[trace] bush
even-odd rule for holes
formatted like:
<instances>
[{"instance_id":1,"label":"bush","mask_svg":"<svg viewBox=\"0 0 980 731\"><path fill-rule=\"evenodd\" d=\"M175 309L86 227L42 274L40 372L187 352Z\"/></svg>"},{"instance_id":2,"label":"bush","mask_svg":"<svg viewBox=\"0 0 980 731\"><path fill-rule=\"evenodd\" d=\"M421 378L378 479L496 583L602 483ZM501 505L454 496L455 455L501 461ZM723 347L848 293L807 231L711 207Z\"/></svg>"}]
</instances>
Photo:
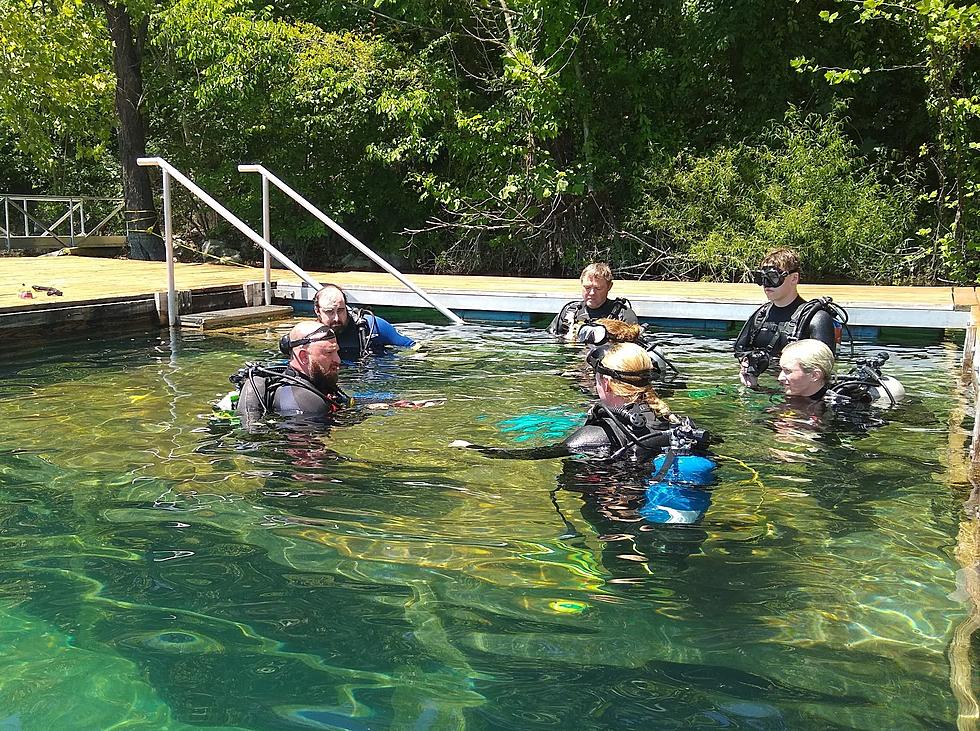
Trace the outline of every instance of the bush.
<instances>
[{"instance_id":1,"label":"bush","mask_svg":"<svg viewBox=\"0 0 980 731\"><path fill-rule=\"evenodd\" d=\"M773 127L762 142L721 148L707 156L681 155L649 169L629 221L639 247L621 253L620 259L661 276L743 281L767 251L784 246L796 249L802 257L808 279L893 283L914 281L921 275L917 268L919 247L914 241L916 195L912 186L900 180L884 181L881 172L873 169L844 134L842 121L834 116L807 115L791 109L784 124Z\"/></svg>"}]
</instances>

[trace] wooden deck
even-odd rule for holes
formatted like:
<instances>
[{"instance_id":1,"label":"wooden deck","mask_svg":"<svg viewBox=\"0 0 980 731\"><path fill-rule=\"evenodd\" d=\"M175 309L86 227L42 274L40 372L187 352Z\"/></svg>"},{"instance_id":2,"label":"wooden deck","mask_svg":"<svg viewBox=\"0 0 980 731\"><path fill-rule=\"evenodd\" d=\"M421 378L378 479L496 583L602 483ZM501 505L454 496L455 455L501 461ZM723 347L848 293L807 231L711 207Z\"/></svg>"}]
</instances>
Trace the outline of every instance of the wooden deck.
<instances>
[{"instance_id":1,"label":"wooden deck","mask_svg":"<svg viewBox=\"0 0 980 731\"><path fill-rule=\"evenodd\" d=\"M135 318L155 313L154 294L166 290L166 265L162 263L65 256L0 258L0 327L29 326L56 319L87 319L82 312L112 306L114 313L129 308ZM976 288L930 287L881 287L805 285L800 288L804 298L827 294L849 310L853 324L964 329L970 325L971 308L978 305ZM438 298L445 306L466 312L555 313L567 301L581 297L577 280L523 278L411 275L412 281ZM640 317L724 321L743 321L764 298L757 285L648 281L617 281L611 294L629 298ZM387 273L311 272L316 279L345 287L352 301L363 304L421 307L426 304ZM176 288L197 294L232 289L262 278L261 269L207 264L176 264ZM309 300L314 292L289 272L274 269L277 297L289 300ZM56 288L64 293L56 297L33 291L33 299L20 299L19 292L34 285Z\"/></svg>"}]
</instances>

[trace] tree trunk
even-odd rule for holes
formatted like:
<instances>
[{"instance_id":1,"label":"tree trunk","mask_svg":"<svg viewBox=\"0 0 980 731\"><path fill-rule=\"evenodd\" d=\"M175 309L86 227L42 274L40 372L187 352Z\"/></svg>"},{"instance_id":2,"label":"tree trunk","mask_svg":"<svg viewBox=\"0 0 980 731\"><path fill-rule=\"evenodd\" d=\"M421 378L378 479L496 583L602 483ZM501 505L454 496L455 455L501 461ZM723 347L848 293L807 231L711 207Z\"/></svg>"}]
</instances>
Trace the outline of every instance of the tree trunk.
<instances>
[{"instance_id":1,"label":"tree trunk","mask_svg":"<svg viewBox=\"0 0 980 731\"><path fill-rule=\"evenodd\" d=\"M147 169L137 165L137 158L146 155L146 128L140 109L142 94L141 60L147 25L145 20L134 35L131 15L123 2L114 3L103 0L109 32L113 42L113 64L116 77L115 107L118 120L117 135L126 213L130 259L163 261L165 257L165 249L162 239L156 232L158 219Z\"/></svg>"}]
</instances>

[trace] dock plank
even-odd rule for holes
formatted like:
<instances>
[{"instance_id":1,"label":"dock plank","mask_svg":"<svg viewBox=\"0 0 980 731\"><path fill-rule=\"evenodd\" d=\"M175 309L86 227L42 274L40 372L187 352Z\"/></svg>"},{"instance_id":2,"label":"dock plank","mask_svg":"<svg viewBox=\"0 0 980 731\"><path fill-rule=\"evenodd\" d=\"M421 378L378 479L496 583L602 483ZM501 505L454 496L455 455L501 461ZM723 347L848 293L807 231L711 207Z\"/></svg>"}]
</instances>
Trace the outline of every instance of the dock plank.
<instances>
[{"instance_id":1,"label":"dock plank","mask_svg":"<svg viewBox=\"0 0 980 731\"><path fill-rule=\"evenodd\" d=\"M64 256L60 257L0 257L0 313L149 298L166 289L166 264L158 262ZM903 325L903 318L916 327L966 327L969 309L977 303L976 289L947 287L884 287L841 285L802 285L801 294L807 298L826 294L845 307L854 308L871 323ZM637 312L646 316L691 317L717 317L733 320L742 319L764 300L760 288L752 284L617 280L611 294L630 298ZM581 297L578 280L517 277L410 275L413 282L443 299L448 306L466 309L466 302L490 303L486 308L508 311L519 305L529 312L555 312L562 302ZM369 304L417 305L419 300L390 274L361 272L310 272L319 281L336 283L354 293L352 300ZM214 264L179 264L174 265L178 290L197 290L261 280L262 269ZM273 278L281 286L293 286L298 298L308 299L311 294L290 271L274 269ZM35 285L56 287L64 293L62 297L50 297L38 292L33 299L19 299L19 290ZM930 325L934 313L944 315Z\"/></svg>"}]
</instances>

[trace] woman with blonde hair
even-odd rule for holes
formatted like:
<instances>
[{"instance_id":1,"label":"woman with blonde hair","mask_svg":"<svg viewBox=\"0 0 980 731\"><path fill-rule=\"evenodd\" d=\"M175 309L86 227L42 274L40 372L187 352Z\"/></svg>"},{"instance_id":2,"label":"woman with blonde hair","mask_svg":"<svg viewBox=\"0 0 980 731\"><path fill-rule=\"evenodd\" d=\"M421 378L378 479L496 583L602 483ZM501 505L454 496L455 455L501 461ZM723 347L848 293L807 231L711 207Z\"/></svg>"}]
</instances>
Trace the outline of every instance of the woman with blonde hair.
<instances>
[{"instance_id":1,"label":"woman with blonde hair","mask_svg":"<svg viewBox=\"0 0 980 731\"><path fill-rule=\"evenodd\" d=\"M675 383L679 371L660 351L654 339L642 325L628 323L613 319L603 318L590 323L580 323L576 329L574 340L587 345L600 346L609 343L634 343L644 349L650 358L655 375L652 380L662 386L672 385L676 387L684 385Z\"/></svg>"},{"instance_id":2,"label":"woman with blonde hair","mask_svg":"<svg viewBox=\"0 0 980 731\"><path fill-rule=\"evenodd\" d=\"M783 349L779 362L780 369L777 379L783 387L786 396L804 398L818 401L824 398L835 364L834 354L826 344L817 339L803 339L789 344Z\"/></svg>"},{"instance_id":3,"label":"woman with blonde hair","mask_svg":"<svg viewBox=\"0 0 980 731\"><path fill-rule=\"evenodd\" d=\"M686 418L676 416L651 386L656 372L648 351L634 343L618 343L596 348L588 360L595 373L595 383L599 401L590 409L585 424L560 443L529 449L513 449L479 446L460 440L449 446L470 448L492 457L530 459L556 458L577 454L608 461L650 462L650 476L643 479L641 505L634 515L651 523L662 524L673 523L690 524L699 522L710 505L710 494L705 488L714 481L715 462L706 454L710 436ZM625 503L633 503L637 493L613 485L609 494L601 500L604 506L624 517Z\"/></svg>"},{"instance_id":4,"label":"woman with blonde hair","mask_svg":"<svg viewBox=\"0 0 980 731\"><path fill-rule=\"evenodd\" d=\"M449 446L471 448L489 456L531 459L551 458L579 454L611 460L628 458L633 461L645 461L676 447L676 451L704 451L709 441L707 433L695 427L690 420L676 416L651 385L659 375L649 353L635 343L617 343L596 348L589 356L588 362L595 372L595 383L599 401L590 410L585 423L562 442L544 447L517 449L486 447L459 440Z\"/></svg>"},{"instance_id":5,"label":"woman with blonde hair","mask_svg":"<svg viewBox=\"0 0 980 731\"><path fill-rule=\"evenodd\" d=\"M595 372L597 394L602 404L617 408L644 404L655 414L663 420L669 420L672 416L670 408L658 395L651 384L654 365L648 351L633 343L618 343L607 348L598 348L590 354L589 361Z\"/></svg>"}]
</instances>

